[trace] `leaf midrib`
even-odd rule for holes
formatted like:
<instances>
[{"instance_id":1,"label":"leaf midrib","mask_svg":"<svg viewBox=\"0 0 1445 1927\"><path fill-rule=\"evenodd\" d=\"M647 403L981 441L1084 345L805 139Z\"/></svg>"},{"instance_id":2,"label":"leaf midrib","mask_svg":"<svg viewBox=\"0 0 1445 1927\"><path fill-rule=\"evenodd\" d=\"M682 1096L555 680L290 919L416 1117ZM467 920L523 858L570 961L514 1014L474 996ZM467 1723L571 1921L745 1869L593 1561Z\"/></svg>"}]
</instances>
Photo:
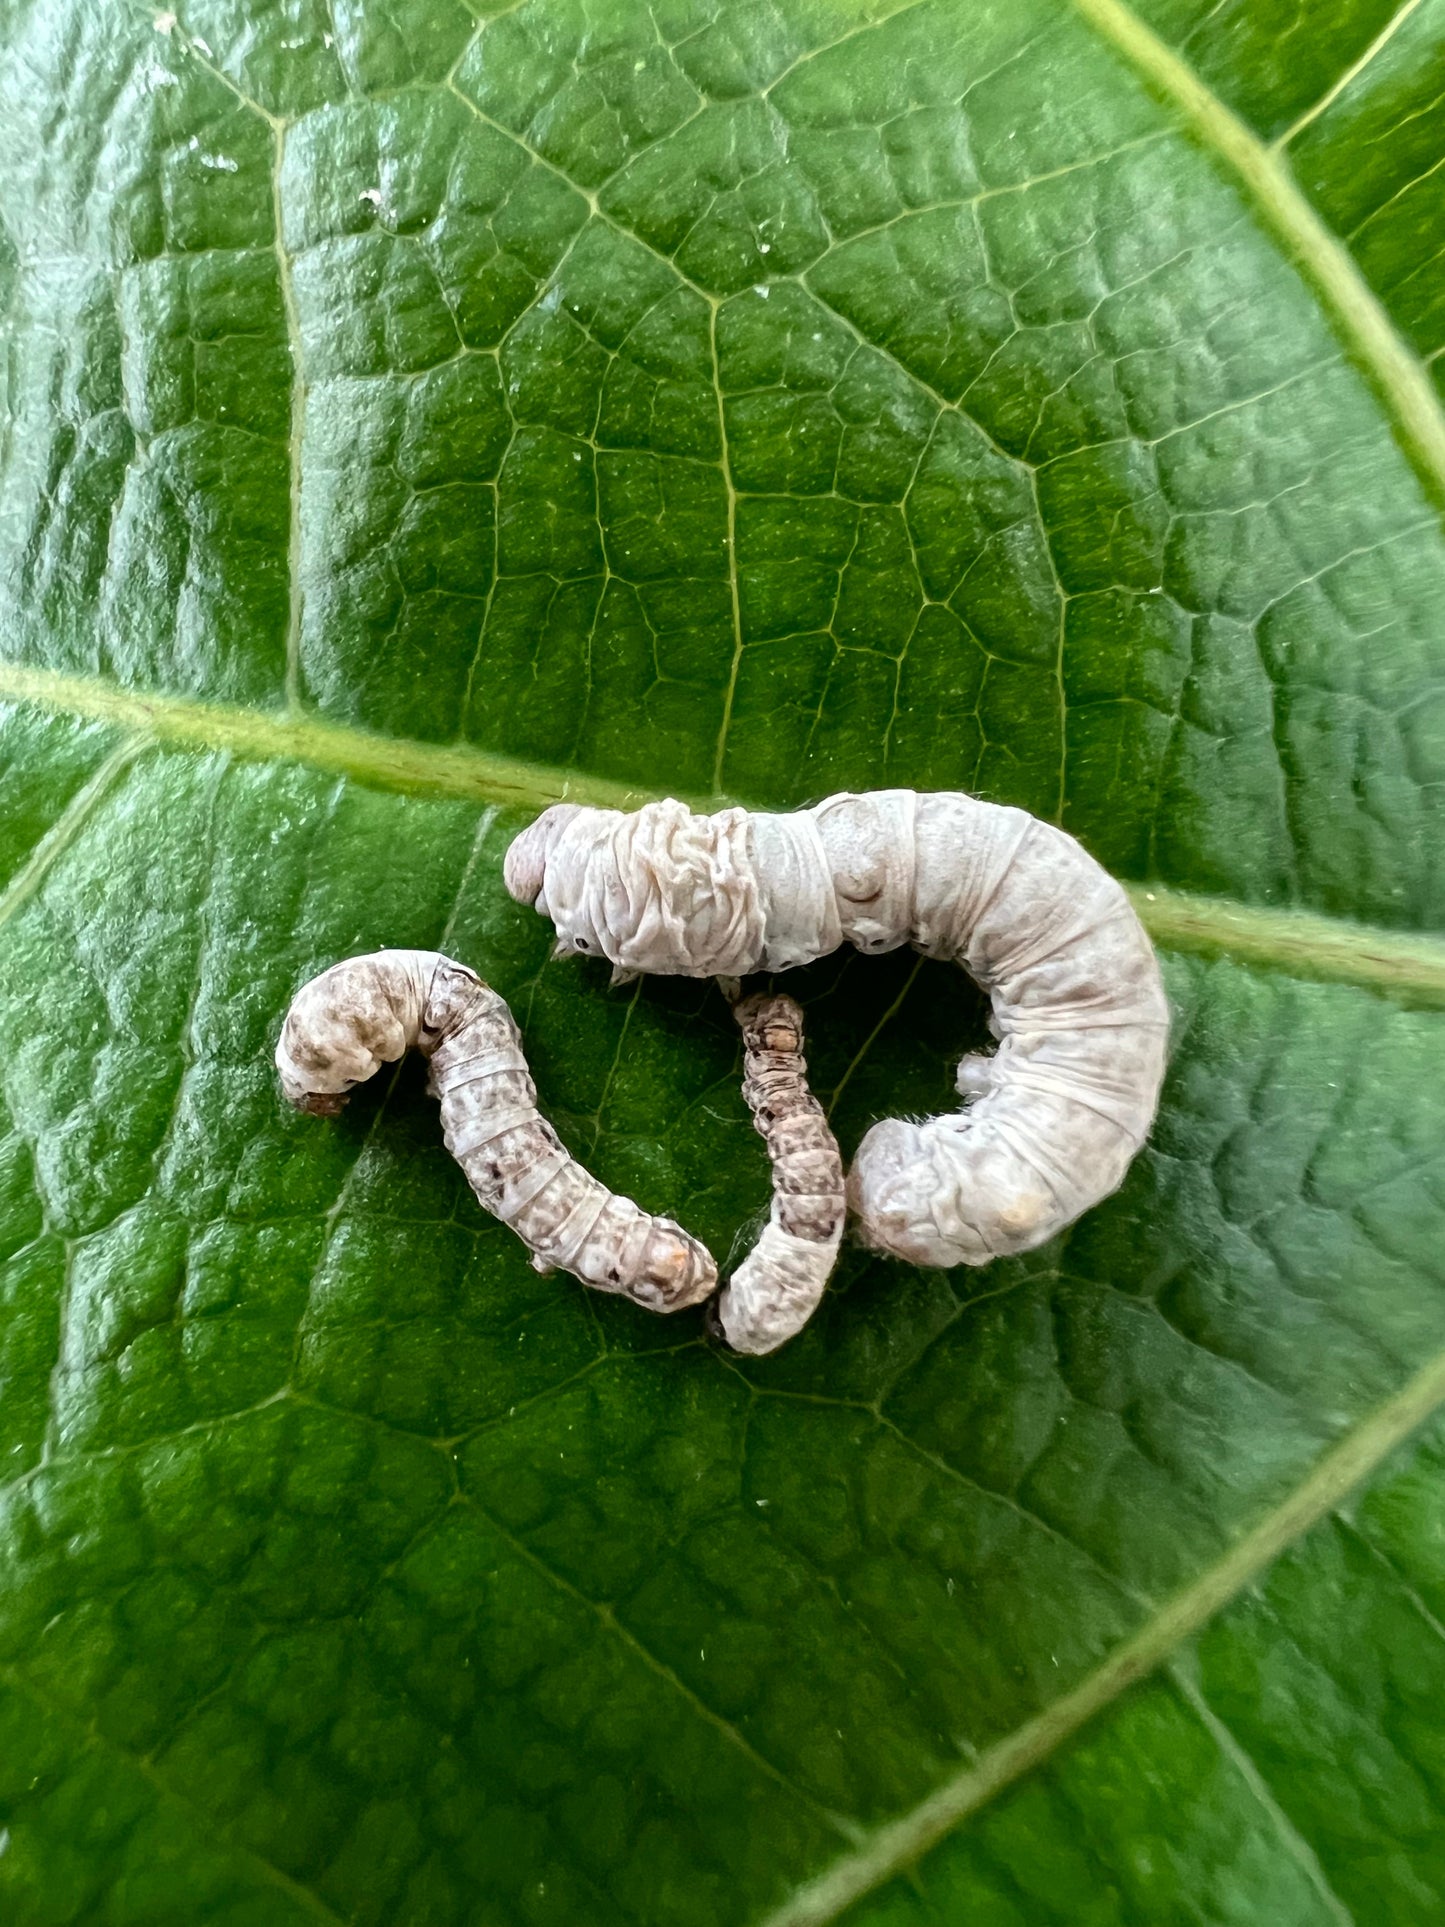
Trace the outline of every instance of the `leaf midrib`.
<instances>
[{"instance_id":1,"label":"leaf midrib","mask_svg":"<svg viewBox=\"0 0 1445 1927\"><path fill-rule=\"evenodd\" d=\"M607 808L635 808L660 792L470 747L388 737L330 721L127 690L103 680L0 662L0 699L27 702L121 728L145 740L196 750L222 750L250 760L292 760L405 794L434 794L534 812L562 799ZM1419 1008L1445 1008L1445 938L1362 924L1301 909L1275 909L1184 892L1149 882L1125 885L1143 924L1157 943L1171 950L1203 955L1227 955L1295 976L1351 983ZM748 798L680 793L691 807L713 810ZM52 847L63 847L64 833L58 824L48 833Z\"/></svg>"}]
</instances>

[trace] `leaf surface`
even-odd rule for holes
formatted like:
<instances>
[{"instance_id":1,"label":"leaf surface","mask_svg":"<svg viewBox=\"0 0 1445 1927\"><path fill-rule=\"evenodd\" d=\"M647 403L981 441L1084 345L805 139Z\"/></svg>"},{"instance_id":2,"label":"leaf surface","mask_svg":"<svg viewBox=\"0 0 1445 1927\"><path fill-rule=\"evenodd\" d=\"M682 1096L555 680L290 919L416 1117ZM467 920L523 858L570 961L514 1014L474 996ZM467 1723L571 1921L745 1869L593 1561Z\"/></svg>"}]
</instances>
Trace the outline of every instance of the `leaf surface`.
<instances>
[{"instance_id":1,"label":"leaf surface","mask_svg":"<svg viewBox=\"0 0 1445 1927\"><path fill-rule=\"evenodd\" d=\"M1441 1073L1445 423L1437 398L1436 260L1417 244L1440 156L1424 80L1444 32L1438 5L1343 9L1292 59L1270 6L764 4L529 0L511 10L197 0L173 14L14 5L0 34L0 321L7 366L0 457L0 1460L0 1896L16 1922L783 1923L1419 1921L1444 1901L1439 1419L1445 1384ZM605 1181L738 1251L769 1192L726 1011L710 987L657 980L620 993L504 896L500 856L529 810L563 793L610 803L666 792L774 806L889 784L969 788L1061 821L1129 882L1161 943L1178 1025L1160 1125L1119 1196L1028 1260L944 1275L848 1257L808 1333L772 1361L720 1358L690 1313L663 1321L536 1274L461 1183L414 1065L327 1124L283 1111L269 1056L291 992L325 963L379 944L447 947L512 1001L549 1115ZM800 972L814 1077L849 1152L872 1118L946 1104L951 1058L984 1036L980 998L942 966L848 955Z\"/></svg>"}]
</instances>

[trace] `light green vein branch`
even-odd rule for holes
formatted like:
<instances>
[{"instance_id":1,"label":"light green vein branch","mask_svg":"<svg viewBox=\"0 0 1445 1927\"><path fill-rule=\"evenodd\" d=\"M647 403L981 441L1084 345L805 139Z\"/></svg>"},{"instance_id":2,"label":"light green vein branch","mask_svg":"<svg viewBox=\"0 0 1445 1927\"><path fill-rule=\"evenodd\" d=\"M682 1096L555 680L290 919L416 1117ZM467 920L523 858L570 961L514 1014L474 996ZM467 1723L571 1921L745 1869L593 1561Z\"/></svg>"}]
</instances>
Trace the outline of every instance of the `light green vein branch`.
<instances>
[{"instance_id":1,"label":"light green vein branch","mask_svg":"<svg viewBox=\"0 0 1445 1927\"><path fill-rule=\"evenodd\" d=\"M1197 1682L1197 1668L1187 1662L1170 1666L1169 1675L1176 1691L1186 1700L1196 1719L1243 1782L1287 1857L1293 1860L1316 1897L1322 1920L1334 1923L1334 1927L1357 1927L1353 1917L1341 1897L1333 1889L1316 1850L1278 1801L1263 1771L1206 1699Z\"/></svg>"},{"instance_id":2,"label":"light green vein branch","mask_svg":"<svg viewBox=\"0 0 1445 1927\"><path fill-rule=\"evenodd\" d=\"M194 750L222 750L251 759L291 759L404 794L431 793L532 813L562 799L599 807L635 808L658 793L601 777L515 759L465 746L388 737L324 720L131 691L104 681L0 662L0 699L26 701L126 728L146 739ZM1170 949L1204 955L1226 955L1298 976L1362 985L1414 1006L1445 1009L1445 939L1385 930L1293 909L1267 909L1146 885L1129 885L1130 897L1153 940ZM715 809L740 798L682 793L681 800L694 807ZM65 820L82 804L78 796Z\"/></svg>"},{"instance_id":3,"label":"light green vein branch","mask_svg":"<svg viewBox=\"0 0 1445 1927\"><path fill-rule=\"evenodd\" d=\"M737 491L732 469L717 334L719 302L710 299L709 335L720 447L720 465L726 492L728 569L733 632L733 650L715 754L713 777L714 789L721 789L730 727L743 656L743 628L740 604L739 561L737 550Z\"/></svg>"},{"instance_id":4,"label":"light green vein branch","mask_svg":"<svg viewBox=\"0 0 1445 1927\"><path fill-rule=\"evenodd\" d=\"M826 1116L831 1120L843 1093L856 1071L868 1056L880 1035L901 1009L922 968L924 960L920 955L915 961L896 997L881 1015L844 1070L827 1101Z\"/></svg>"},{"instance_id":5,"label":"light green vein branch","mask_svg":"<svg viewBox=\"0 0 1445 1927\"><path fill-rule=\"evenodd\" d=\"M38 839L23 864L16 870L0 896L0 925L4 924L33 894L62 855L67 851L142 748L142 744L130 740L106 757L73 797L46 833Z\"/></svg>"},{"instance_id":6,"label":"light green vein branch","mask_svg":"<svg viewBox=\"0 0 1445 1927\"><path fill-rule=\"evenodd\" d=\"M762 1927L825 1927L862 1896L907 1869L942 1838L1031 1769L1037 1768L1132 1686L1155 1670L1303 1534L1328 1515L1445 1401L1445 1358L1442 1354L1319 1461L1308 1477L1211 1567L1171 1600L1076 1688L994 1746L898 1820L880 1829L862 1849L841 1858L776 1911Z\"/></svg>"},{"instance_id":7,"label":"light green vein branch","mask_svg":"<svg viewBox=\"0 0 1445 1927\"><path fill-rule=\"evenodd\" d=\"M1271 144L1275 150L1284 148L1331 107L1334 103L1374 61L1420 6L1422 0L1406 0L1355 61L1339 75L1335 82L1280 135Z\"/></svg>"},{"instance_id":8,"label":"light green vein branch","mask_svg":"<svg viewBox=\"0 0 1445 1927\"><path fill-rule=\"evenodd\" d=\"M1329 230L1296 184L1286 162L1255 136L1172 49L1119 0L1073 0L1078 12L1138 70L1157 92L1178 110L1203 146L1225 163L1245 185L1264 219L1316 291L1352 357L1381 399L1401 444L1434 503L1445 511L1445 415L1424 368L1403 342L1343 244Z\"/></svg>"}]
</instances>

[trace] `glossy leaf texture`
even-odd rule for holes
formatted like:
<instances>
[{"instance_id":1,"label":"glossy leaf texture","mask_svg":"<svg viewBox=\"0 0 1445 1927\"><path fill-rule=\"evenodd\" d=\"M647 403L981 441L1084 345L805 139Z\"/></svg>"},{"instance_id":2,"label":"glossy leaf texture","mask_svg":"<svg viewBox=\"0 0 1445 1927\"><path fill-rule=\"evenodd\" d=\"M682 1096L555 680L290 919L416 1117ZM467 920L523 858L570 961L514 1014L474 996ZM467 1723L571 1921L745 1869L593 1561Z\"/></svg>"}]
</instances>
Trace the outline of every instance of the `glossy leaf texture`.
<instances>
[{"instance_id":1,"label":"glossy leaf texture","mask_svg":"<svg viewBox=\"0 0 1445 1927\"><path fill-rule=\"evenodd\" d=\"M1442 1185L1445 587L1439 0L1318 9L1083 0L525 0L502 12L449 0L186 0L172 11L16 0L0 14L0 1035L0 1915L17 1925L645 1927L1422 1923L1444 1910L1445 1189ZM692 1312L663 1320L537 1274L461 1183L414 1065L324 1123L283 1109L269 1057L292 991L326 963L376 945L445 946L512 1001L549 1115L605 1181L739 1253L769 1194L728 1013L711 987L655 980L617 992L500 888L506 841L542 802L673 793L774 807L887 784L967 788L1061 821L1128 882L1160 939L1178 1025L1160 1123L1120 1195L1028 1260L944 1275L847 1256L814 1325L770 1361L721 1356ZM984 1036L981 1001L956 972L903 955L832 958L798 974L814 1080L849 1152L874 1117L947 1104L952 1057Z\"/></svg>"}]
</instances>

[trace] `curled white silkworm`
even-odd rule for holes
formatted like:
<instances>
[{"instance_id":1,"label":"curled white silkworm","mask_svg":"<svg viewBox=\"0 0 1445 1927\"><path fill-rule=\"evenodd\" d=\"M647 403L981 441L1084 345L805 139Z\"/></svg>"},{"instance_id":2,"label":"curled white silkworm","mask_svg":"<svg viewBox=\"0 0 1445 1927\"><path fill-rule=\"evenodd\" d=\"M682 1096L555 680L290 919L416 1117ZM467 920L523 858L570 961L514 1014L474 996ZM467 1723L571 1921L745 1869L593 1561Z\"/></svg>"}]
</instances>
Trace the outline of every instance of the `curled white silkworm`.
<instances>
[{"instance_id":1,"label":"curled white silkworm","mask_svg":"<svg viewBox=\"0 0 1445 1927\"><path fill-rule=\"evenodd\" d=\"M734 1015L743 1031L745 1050L744 1096L768 1148L773 1167L774 1192L770 1216L755 1247L718 1296L715 1315L718 1328L733 1350L754 1354L771 1353L799 1331L815 1311L836 1260L846 1215L842 1159L823 1110L806 1082L802 1011L790 996L756 995L734 1006Z\"/></svg>"},{"instance_id":2,"label":"curled white silkworm","mask_svg":"<svg viewBox=\"0 0 1445 1927\"><path fill-rule=\"evenodd\" d=\"M979 1264L1037 1246L1117 1188L1152 1123L1165 1064L1169 1013L1154 952L1121 887L1067 834L1019 809L989 804L960 793L896 791L836 796L790 816L728 810L700 817L670 799L629 814L555 805L514 841L505 860L508 890L554 920L560 949L602 953L622 970L703 976L785 969L823 956L845 941L873 953L910 943L929 956L956 961L991 995L996 1053L963 1058L956 1079L966 1107L925 1121L881 1120L863 1138L847 1186L865 1243L920 1264Z\"/></svg>"},{"instance_id":3,"label":"curled white silkworm","mask_svg":"<svg viewBox=\"0 0 1445 1927\"><path fill-rule=\"evenodd\" d=\"M597 1289L625 1295L654 1311L672 1311L709 1296L718 1280L715 1262L704 1246L669 1219L650 1216L631 1200L610 1192L575 1160L539 1113L518 1030L505 1001L465 966L429 950L386 950L340 962L305 985L290 1006L275 1054L284 1094L297 1108L324 1115L339 1112L350 1090L414 1046L430 1059L430 1086L440 1100L444 1139L484 1209L510 1226L529 1248L538 1271L562 1268Z\"/></svg>"}]
</instances>

